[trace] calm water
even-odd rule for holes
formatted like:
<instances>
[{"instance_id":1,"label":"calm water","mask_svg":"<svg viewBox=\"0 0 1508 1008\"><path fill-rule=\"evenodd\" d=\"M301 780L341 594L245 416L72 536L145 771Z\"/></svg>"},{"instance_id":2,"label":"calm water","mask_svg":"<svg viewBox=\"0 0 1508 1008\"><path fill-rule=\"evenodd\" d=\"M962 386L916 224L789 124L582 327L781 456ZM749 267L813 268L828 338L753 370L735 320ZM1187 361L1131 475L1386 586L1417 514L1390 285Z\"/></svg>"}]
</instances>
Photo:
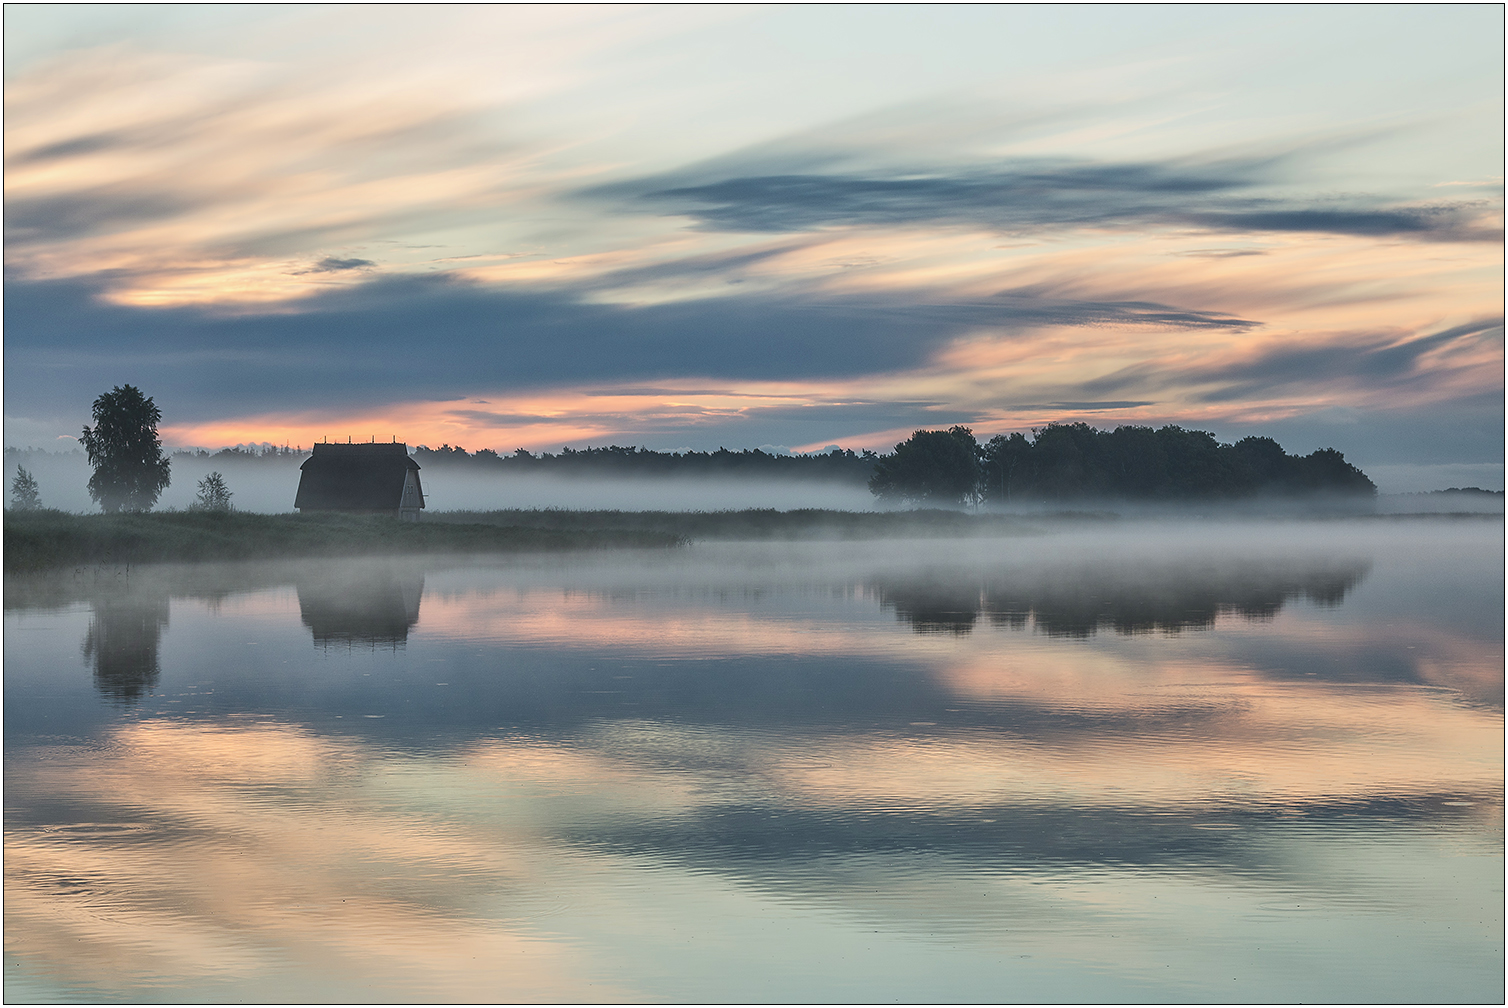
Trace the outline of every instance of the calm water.
<instances>
[{"instance_id":1,"label":"calm water","mask_svg":"<svg viewBox=\"0 0 1508 1008\"><path fill-rule=\"evenodd\" d=\"M670 554L460 562L448 560L86 570L10 583L6 596L6 995L12 1001L150 1000L1501 1001L1503 994L1503 546L1501 520L1079 529L1014 540L704 545Z\"/></svg>"}]
</instances>

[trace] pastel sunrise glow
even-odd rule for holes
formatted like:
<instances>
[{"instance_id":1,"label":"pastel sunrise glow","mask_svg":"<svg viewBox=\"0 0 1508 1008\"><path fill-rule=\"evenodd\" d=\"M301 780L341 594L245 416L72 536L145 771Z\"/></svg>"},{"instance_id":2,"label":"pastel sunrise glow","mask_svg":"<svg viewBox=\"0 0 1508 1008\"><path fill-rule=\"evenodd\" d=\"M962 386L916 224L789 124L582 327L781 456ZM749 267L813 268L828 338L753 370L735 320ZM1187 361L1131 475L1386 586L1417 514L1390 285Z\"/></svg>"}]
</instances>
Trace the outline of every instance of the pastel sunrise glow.
<instances>
[{"instance_id":1,"label":"pastel sunrise glow","mask_svg":"<svg viewBox=\"0 0 1508 1008\"><path fill-rule=\"evenodd\" d=\"M968 424L984 439L1057 421L1194 426L1226 439L1268 434L1294 453L1334 446L1390 490L1503 479L1500 6L725 5L11 5L7 5L7 445L70 448L99 393L128 382L156 398L171 446L370 439L512 451L624 443L657 449L829 445L885 451L916 428Z\"/></svg>"}]
</instances>

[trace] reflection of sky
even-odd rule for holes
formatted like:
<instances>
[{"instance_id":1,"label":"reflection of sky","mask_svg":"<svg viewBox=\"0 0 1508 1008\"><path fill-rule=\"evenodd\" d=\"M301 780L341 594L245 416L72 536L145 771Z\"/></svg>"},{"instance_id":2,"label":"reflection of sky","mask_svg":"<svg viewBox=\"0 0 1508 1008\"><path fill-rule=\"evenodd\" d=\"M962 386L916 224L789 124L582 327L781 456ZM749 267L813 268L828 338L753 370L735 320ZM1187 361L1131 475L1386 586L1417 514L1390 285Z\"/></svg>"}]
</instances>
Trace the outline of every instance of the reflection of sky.
<instances>
[{"instance_id":1,"label":"reflection of sky","mask_svg":"<svg viewBox=\"0 0 1508 1008\"><path fill-rule=\"evenodd\" d=\"M7 9L10 437L42 445L77 432L92 396L126 376L158 397L172 441L204 444L370 434L505 450L615 441L665 448L762 445L888 447L914 427L966 422L988 434L1057 420L1199 424L1229 435L1270 432L1301 452L1330 443L1367 465L1499 462L1499 89L1501 11L1487 6L1106 8L1005 5L626 7L567 5L374 6L13 5Z\"/></svg>"},{"instance_id":2,"label":"reflection of sky","mask_svg":"<svg viewBox=\"0 0 1508 1008\"><path fill-rule=\"evenodd\" d=\"M869 589L880 572L940 571L951 546L805 544L806 570L781 548L718 547L672 560L431 568L406 642L331 649L300 618L320 590L315 580L264 568L266 587L224 595L213 576L140 573L132 590L172 598L156 689L130 707L96 697L80 642L106 609L69 603L66 585L7 615L8 913L16 990L153 991L222 999L253 979L265 996L304 989L339 997L369 982L402 996L536 1000L875 997L998 999L1002 983L1027 999L1492 999L1500 974L1501 640L1497 619L1463 617L1501 591L1497 532L1437 526L1344 536L1329 525L1329 549L1233 546L1193 529L1178 562L1203 555L1223 584L1362 561L1366 574L1335 606L1294 595L1263 619L1225 612L1208 628L1064 637L980 620L967 634L918 632ZM1029 570L1032 558L1104 551L1108 542L1059 541L963 544L989 570ZM322 574L327 586L405 582L405 566L376 561ZM1122 549L1120 563L1170 554L1154 542Z\"/></svg>"}]
</instances>

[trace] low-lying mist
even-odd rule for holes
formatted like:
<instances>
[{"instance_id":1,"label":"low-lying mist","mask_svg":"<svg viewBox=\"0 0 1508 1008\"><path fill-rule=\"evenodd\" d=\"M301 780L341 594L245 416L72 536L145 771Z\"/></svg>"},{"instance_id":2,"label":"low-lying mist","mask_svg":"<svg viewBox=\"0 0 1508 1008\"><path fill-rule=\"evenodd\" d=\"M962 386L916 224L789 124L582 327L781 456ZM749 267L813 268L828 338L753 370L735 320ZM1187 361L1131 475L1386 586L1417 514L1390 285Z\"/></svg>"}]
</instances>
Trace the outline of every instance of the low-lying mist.
<instances>
[{"instance_id":1,"label":"low-lying mist","mask_svg":"<svg viewBox=\"0 0 1508 1008\"><path fill-rule=\"evenodd\" d=\"M433 465L421 473L429 515L450 511L478 512L532 509L703 512L755 509L855 511L897 510L880 502L861 485L841 481L728 478L651 477L647 478L493 474ZM1234 502L1026 501L989 511L1011 514L1037 514L1069 510L1110 512L1127 516L1180 513L1221 514L1301 514L1317 511L1374 511L1381 514L1434 513L1503 513L1505 500L1500 493L1433 493L1383 494L1375 498L1256 499ZM290 513L298 487L302 458L202 458L179 455L173 458L171 483L158 500L157 509L187 509L194 503L198 482L211 472L221 473L233 495L232 503L237 510L259 513ZM76 513L97 511L86 489L92 471L83 453L7 453L6 485L14 478L19 460L37 480L43 506Z\"/></svg>"},{"instance_id":2,"label":"low-lying mist","mask_svg":"<svg viewBox=\"0 0 1508 1008\"><path fill-rule=\"evenodd\" d=\"M429 511L526 509L708 511L756 508L790 509L875 510L880 508L864 487L841 482L761 479L607 478L536 476L497 476L431 467L420 473ZM171 483L161 496L156 507L186 509L194 503L198 482L211 472L220 471L233 495L232 504L239 510L266 513L292 512L299 481L302 458L244 460L179 457L173 458ZM21 463L37 480L43 506L74 512L98 510L86 489L92 471L83 453L32 454ZM6 482L14 478L18 462L8 458Z\"/></svg>"},{"instance_id":3,"label":"low-lying mist","mask_svg":"<svg viewBox=\"0 0 1508 1008\"><path fill-rule=\"evenodd\" d=\"M1501 705L1501 660L1481 662L1479 652L1500 647L1502 628L1502 526L1485 520L1111 521L1043 520L1028 534L984 538L734 542L704 541L680 549L587 551L573 553L296 559L65 569L7 578L6 609L46 610L87 601L95 616L83 648L104 694L124 702L151 689L157 680L159 645L174 599L223 599L285 586L295 588L300 616L316 648L402 648L413 632L487 636L494 618L507 622L530 599L557 599L549 624L567 641L591 633L592 622L619 610L700 619L727 609L814 614L863 596L915 634L954 637L1011 633L1069 640L1144 634L1180 635L1264 623L1284 615L1345 607L1358 599L1388 627L1388 641L1345 635L1350 659L1331 668L1281 648L1262 652L1271 676L1293 678L1315 674L1334 681L1427 682L1448 686L1479 703ZM1442 649L1425 667L1405 661L1417 642ZM760 647L740 617L733 648ZM466 619L448 622L443 613L469 598Z\"/></svg>"}]
</instances>

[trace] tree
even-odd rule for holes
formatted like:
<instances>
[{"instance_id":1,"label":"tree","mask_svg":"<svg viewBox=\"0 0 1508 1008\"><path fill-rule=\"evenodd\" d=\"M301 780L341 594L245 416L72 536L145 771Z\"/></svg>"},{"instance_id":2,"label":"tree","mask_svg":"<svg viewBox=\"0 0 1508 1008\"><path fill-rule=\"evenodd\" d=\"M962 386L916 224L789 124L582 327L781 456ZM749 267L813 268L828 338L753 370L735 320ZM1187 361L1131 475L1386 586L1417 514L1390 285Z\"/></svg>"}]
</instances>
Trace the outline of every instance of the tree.
<instances>
[{"instance_id":1,"label":"tree","mask_svg":"<svg viewBox=\"0 0 1508 1008\"><path fill-rule=\"evenodd\" d=\"M978 444L970 428L955 425L947 431L918 430L906 441L895 445L895 454L879 459L869 483L870 491L882 500L901 500L924 504L955 506L971 502L977 494L981 472Z\"/></svg>"},{"instance_id":2,"label":"tree","mask_svg":"<svg viewBox=\"0 0 1508 1008\"><path fill-rule=\"evenodd\" d=\"M170 460L164 457L156 429L162 414L150 397L144 397L138 388L125 384L97 398L93 405L94 428L85 427L80 441L95 471L88 483L89 494L105 512L150 510L170 480Z\"/></svg>"},{"instance_id":3,"label":"tree","mask_svg":"<svg viewBox=\"0 0 1508 1008\"><path fill-rule=\"evenodd\" d=\"M233 510L231 499L232 495L219 472L212 472L197 483L198 491L195 502L192 506L192 510L216 512L227 512Z\"/></svg>"},{"instance_id":4,"label":"tree","mask_svg":"<svg viewBox=\"0 0 1508 1008\"><path fill-rule=\"evenodd\" d=\"M1032 445L1022 433L1016 432L1009 435L995 435L984 448L984 480L983 496L988 500L998 503L1009 504L1019 498L1023 489L1031 483L1030 468Z\"/></svg>"},{"instance_id":5,"label":"tree","mask_svg":"<svg viewBox=\"0 0 1508 1008\"><path fill-rule=\"evenodd\" d=\"M1299 459L1299 478L1303 487L1308 490L1342 494L1354 494L1373 496L1378 492L1376 486L1362 471L1346 461L1342 453L1331 448L1317 450Z\"/></svg>"},{"instance_id":6,"label":"tree","mask_svg":"<svg viewBox=\"0 0 1508 1008\"><path fill-rule=\"evenodd\" d=\"M42 507L39 495L38 484L31 474L23 467L19 467L11 485L12 507L16 510L38 510Z\"/></svg>"}]
</instances>

